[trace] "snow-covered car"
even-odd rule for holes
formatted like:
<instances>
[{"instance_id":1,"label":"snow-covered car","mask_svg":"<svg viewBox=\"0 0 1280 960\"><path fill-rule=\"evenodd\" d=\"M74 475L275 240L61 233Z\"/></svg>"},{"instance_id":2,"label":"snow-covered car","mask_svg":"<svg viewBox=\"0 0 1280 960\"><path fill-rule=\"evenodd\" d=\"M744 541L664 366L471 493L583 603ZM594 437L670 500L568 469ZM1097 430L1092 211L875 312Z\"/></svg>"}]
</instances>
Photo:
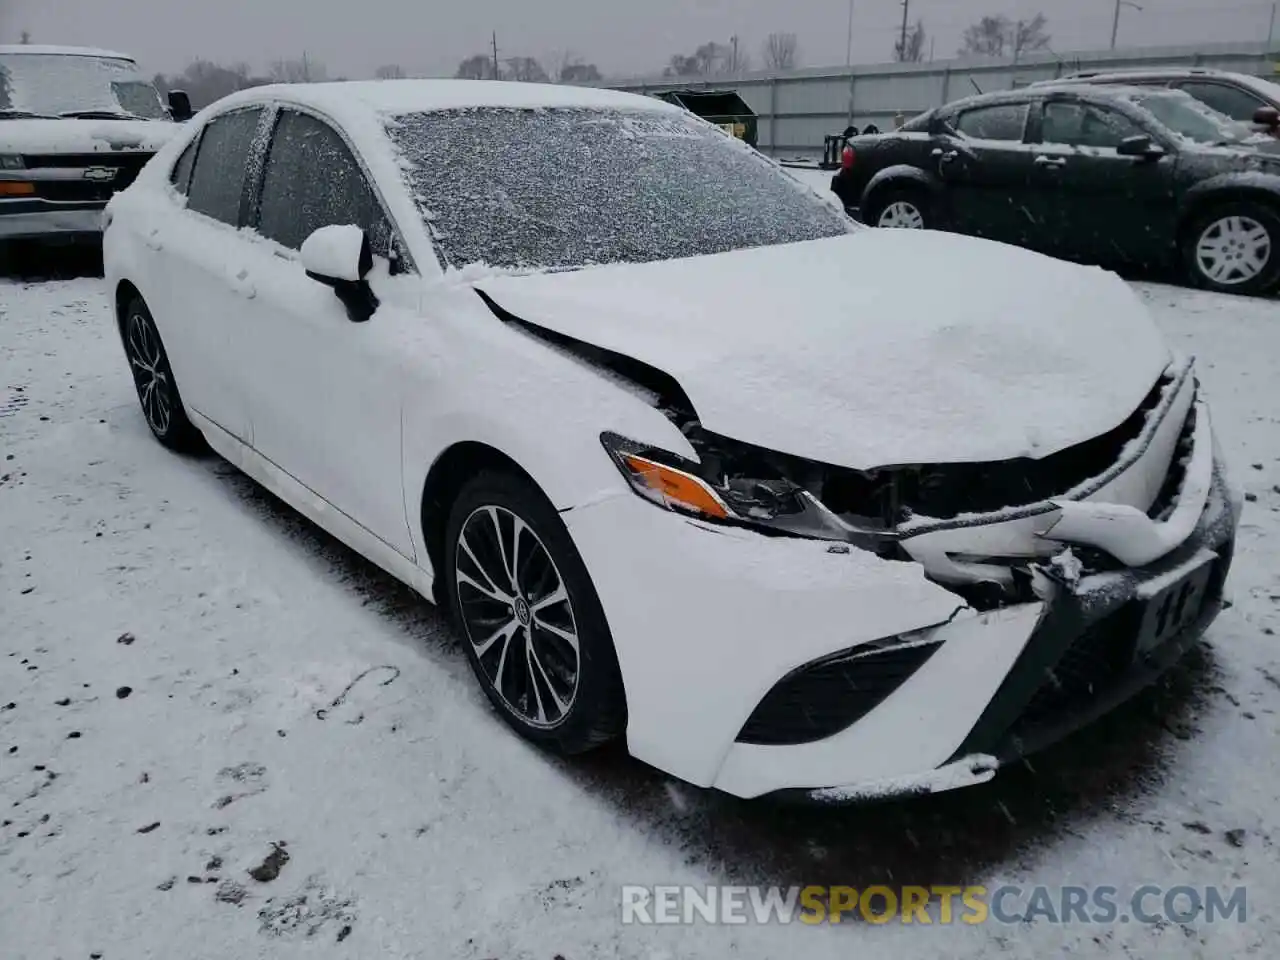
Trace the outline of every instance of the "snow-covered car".
<instances>
[{"instance_id":1,"label":"snow-covered car","mask_svg":"<svg viewBox=\"0 0 1280 960\"><path fill-rule=\"evenodd\" d=\"M623 735L633 755L687 781L746 797L796 790L825 799L948 788L977 782L1127 698L1185 653L1219 612L1242 500L1226 478L1191 363L1166 348L1138 297L1115 276L991 242L941 233L865 229L740 142L671 105L611 91L460 80L273 86L235 94L203 111L108 208L104 258L124 349L150 430L168 447L206 443L301 513L456 616L474 674L497 710L523 736L570 754Z\"/></svg>"},{"instance_id":2,"label":"snow-covered car","mask_svg":"<svg viewBox=\"0 0 1280 960\"><path fill-rule=\"evenodd\" d=\"M126 55L88 48L17 45L0 47L0 241L100 235L102 210L112 195L130 184L144 165L178 128L151 82L139 73L136 63ZM174 105L186 103L179 93Z\"/></svg>"}]
</instances>

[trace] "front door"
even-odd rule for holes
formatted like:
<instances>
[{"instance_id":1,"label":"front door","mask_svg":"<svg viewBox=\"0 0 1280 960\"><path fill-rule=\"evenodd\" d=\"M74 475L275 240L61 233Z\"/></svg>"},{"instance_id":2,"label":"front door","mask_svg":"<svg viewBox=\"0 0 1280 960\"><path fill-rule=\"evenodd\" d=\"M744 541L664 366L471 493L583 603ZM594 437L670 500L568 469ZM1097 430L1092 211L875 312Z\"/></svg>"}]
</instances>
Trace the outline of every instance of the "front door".
<instances>
[{"instance_id":1,"label":"front door","mask_svg":"<svg viewBox=\"0 0 1280 960\"><path fill-rule=\"evenodd\" d=\"M1122 140L1146 135L1162 148L1156 134L1121 112L1096 103L1064 98L1045 101L1034 158L1034 213L1043 224L1047 251L1088 263L1166 265L1176 253L1176 205L1174 171L1177 160L1170 147L1160 156L1140 157L1122 156L1116 151Z\"/></svg>"},{"instance_id":2,"label":"front door","mask_svg":"<svg viewBox=\"0 0 1280 960\"><path fill-rule=\"evenodd\" d=\"M282 109L264 160L260 195L250 219L266 242L238 244L235 267L242 279L244 308L252 318L248 341L240 357L245 369L246 394L254 422L254 447L270 461L401 554L413 558L402 487L400 364L387 331L416 322L416 287L391 279L392 227L375 192L347 143L326 121L301 111ZM350 223L364 228L378 255L371 278L383 305L368 322L354 323L331 289L307 277L298 254L304 240L319 227Z\"/></svg>"}]
</instances>

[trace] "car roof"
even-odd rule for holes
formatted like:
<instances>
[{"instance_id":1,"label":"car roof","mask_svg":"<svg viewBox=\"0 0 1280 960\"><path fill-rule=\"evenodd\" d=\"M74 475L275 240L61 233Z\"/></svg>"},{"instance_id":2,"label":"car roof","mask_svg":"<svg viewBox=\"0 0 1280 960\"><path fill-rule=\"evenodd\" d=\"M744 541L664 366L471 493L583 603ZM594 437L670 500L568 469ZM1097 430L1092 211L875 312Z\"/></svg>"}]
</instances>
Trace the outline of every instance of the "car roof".
<instances>
[{"instance_id":1,"label":"car roof","mask_svg":"<svg viewBox=\"0 0 1280 960\"><path fill-rule=\"evenodd\" d=\"M1151 88L1139 86L1098 86L1077 81L1062 80L1034 84L1013 90L999 91L971 96L953 102L940 109L946 111L970 109L980 106L995 105L1043 96L1047 93L1065 92L1077 95L1084 99L1105 101L1130 98L1135 95L1150 96L1153 92ZM1178 91L1162 91L1176 96Z\"/></svg>"},{"instance_id":2,"label":"car roof","mask_svg":"<svg viewBox=\"0 0 1280 960\"><path fill-rule=\"evenodd\" d=\"M1137 68L1121 70L1110 70L1082 71L1070 74L1060 78L1065 81L1077 80L1083 81L1137 79L1166 79L1200 77L1236 80L1247 79L1246 75L1209 68L1168 66L1164 67ZM1039 85L1056 81L1041 81Z\"/></svg>"},{"instance_id":3,"label":"car roof","mask_svg":"<svg viewBox=\"0 0 1280 960\"><path fill-rule=\"evenodd\" d=\"M654 98L599 88L519 82L444 79L407 79L322 82L307 84L277 84L251 88L224 98L218 105L245 104L271 100L307 106L332 115L349 115L353 112L393 115L481 107L541 109L571 107L594 109L624 109L685 114L680 108Z\"/></svg>"},{"instance_id":4,"label":"car roof","mask_svg":"<svg viewBox=\"0 0 1280 960\"><path fill-rule=\"evenodd\" d=\"M18 45L0 45L0 55L36 55L79 56L125 60L131 63L136 63L135 59L129 55L102 49L84 47L45 45L20 44Z\"/></svg>"}]
</instances>

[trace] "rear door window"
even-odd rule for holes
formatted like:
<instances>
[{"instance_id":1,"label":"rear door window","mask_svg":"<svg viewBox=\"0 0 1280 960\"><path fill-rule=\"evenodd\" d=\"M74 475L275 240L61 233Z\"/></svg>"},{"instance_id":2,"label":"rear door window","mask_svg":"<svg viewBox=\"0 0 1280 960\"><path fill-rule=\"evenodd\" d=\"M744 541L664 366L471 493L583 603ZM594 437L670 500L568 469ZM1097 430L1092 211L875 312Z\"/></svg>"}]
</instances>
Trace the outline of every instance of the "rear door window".
<instances>
[{"instance_id":1,"label":"rear door window","mask_svg":"<svg viewBox=\"0 0 1280 960\"><path fill-rule=\"evenodd\" d=\"M1016 142L1022 142L1029 110L1027 102L979 107L967 110L959 114L954 124L958 132L971 139Z\"/></svg>"},{"instance_id":2,"label":"rear door window","mask_svg":"<svg viewBox=\"0 0 1280 960\"><path fill-rule=\"evenodd\" d=\"M246 173L248 169L254 140L263 111L260 106L219 116L208 123L202 133L191 176L188 194L188 208L234 226L239 226L241 201Z\"/></svg>"},{"instance_id":3,"label":"rear door window","mask_svg":"<svg viewBox=\"0 0 1280 960\"><path fill-rule=\"evenodd\" d=\"M265 161L258 211L255 226L261 234L296 251L314 231L324 226L353 224L364 229L376 254L389 258L392 247L392 230L374 191L354 155L341 136L325 122L299 111L284 109L280 114Z\"/></svg>"},{"instance_id":4,"label":"rear door window","mask_svg":"<svg viewBox=\"0 0 1280 960\"><path fill-rule=\"evenodd\" d=\"M197 137L183 151L173 169L170 179L175 188L182 194L187 194L189 187L199 138Z\"/></svg>"}]
</instances>

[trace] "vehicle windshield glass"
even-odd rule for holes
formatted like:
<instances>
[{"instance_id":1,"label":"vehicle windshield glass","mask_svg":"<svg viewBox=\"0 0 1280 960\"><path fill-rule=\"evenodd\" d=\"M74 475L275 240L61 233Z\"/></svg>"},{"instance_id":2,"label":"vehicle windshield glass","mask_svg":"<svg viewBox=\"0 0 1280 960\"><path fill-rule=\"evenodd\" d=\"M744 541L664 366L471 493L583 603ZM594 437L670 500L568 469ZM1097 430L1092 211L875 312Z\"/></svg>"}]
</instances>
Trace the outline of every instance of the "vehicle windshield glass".
<instances>
[{"instance_id":1,"label":"vehicle windshield glass","mask_svg":"<svg viewBox=\"0 0 1280 960\"><path fill-rule=\"evenodd\" d=\"M1143 95L1135 95L1132 99L1175 133L1199 143L1210 144L1229 144L1242 143L1257 136L1249 128L1215 111L1186 94L1174 92L1163 92Z\"/></svg>"},{"instance_id":2,"label":"vehicle windshield glass","mask_svg":"<svg viewBox=\"0 0 1280 960\"><path fill-rule=\"evenodd\" d=\"M0 54L0 117L5 112L57 117L65 113L91 111L153 119L167 119L167 113L154 86L138 72L134 64L126 60L106 57L62 54Z\"/></svg>"},{"instance_id":3,"label":"vehicle windshield glass","mask_svg":"<svg viewBox=\"0 0 1280 960\"><path fill-rule=\"evenodd\" d=\"M500 268L553 270L619 262L647 262L837 236L858 229L841 211L798 183L753 150L689 115L640 110L472 108L403 115L388 124L388 134L403 156L408 186L447 265L456 268L478 263Z\"/></svg>"}]
</instances>

